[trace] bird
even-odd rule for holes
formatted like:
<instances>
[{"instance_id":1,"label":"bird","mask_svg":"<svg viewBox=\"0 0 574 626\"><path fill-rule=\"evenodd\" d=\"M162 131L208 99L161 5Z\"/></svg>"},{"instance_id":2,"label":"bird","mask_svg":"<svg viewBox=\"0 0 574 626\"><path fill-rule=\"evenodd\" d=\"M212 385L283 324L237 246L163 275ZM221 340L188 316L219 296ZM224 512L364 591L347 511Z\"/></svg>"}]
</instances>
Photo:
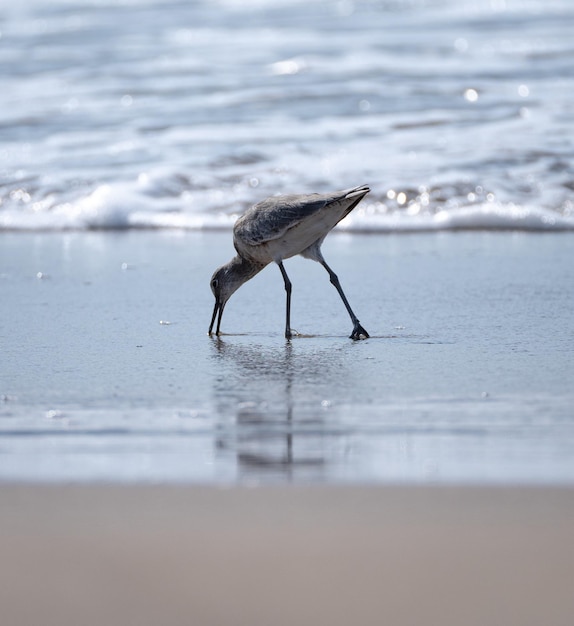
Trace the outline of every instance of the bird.
<instances>
[{"instance_id":1,"label":"bird","mask_svg":"<svg viewBox=\"0 0 574 626\"><path fill-rule=\"evenodd\" d=\"M353 324L353 329L350 338L354 340L365 339L370 336L354 313L344 293L337 276L326 262L321 251L321 246L328 233L357 206L370 189L367 184L349 189L330 193L294 194L269 197L248 209L236 222L233 229L233 242L237 255L227 263L216 269L211 278L210 286L215 299L215 304L208 335L212 335L213 327L217 316L216 336L220 335L221 320L226 303L234 292L272 262L276 263L283 277L286 294L286 308L285 339L292 339L290 320L292 284L285 270L283 260L298 255L319 262L326 270L345 306Z\"/></svg>"}]
</instances>

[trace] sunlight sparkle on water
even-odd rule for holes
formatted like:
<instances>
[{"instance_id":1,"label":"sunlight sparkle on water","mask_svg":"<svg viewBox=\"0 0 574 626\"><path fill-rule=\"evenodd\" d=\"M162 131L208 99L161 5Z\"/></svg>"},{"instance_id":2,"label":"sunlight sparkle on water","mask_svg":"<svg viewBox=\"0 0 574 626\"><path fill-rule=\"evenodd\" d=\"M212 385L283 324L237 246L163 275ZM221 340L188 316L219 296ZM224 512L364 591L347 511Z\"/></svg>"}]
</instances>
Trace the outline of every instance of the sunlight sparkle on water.
<instances>
[{"instance_id":1,"label":"sunlight sparkle on water","mask_svg":"<svg viewBox=\"0 0 574 626\"><path fill-rule=\"evenodd\" d=\"M469 102L475 102L477 101L479 96L477 91L473 88L469 88L464 91L464 98Z\"/></svg>"},{"instance_id":2,"label":"sunlight sparkle on water","mask_svg":"<svg viewBox=\"0 0 574 626\"><path fill-rule=\"evenodd\" d=\"M298 74L301 70L305 69L306 63L301 59L288 59L280 61L273 63L270 67L271 73L275 75L291 75Z\"/></svg>"}]
</instances>

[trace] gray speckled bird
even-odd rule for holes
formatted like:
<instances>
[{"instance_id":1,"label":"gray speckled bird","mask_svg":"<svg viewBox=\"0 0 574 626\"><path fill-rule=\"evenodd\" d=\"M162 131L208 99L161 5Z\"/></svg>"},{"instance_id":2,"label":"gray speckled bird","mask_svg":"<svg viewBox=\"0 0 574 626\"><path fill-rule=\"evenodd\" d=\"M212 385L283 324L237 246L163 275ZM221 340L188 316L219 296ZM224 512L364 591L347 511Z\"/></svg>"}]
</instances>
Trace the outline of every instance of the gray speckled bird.
<instances>
[{"instance_id":1,"label":"gray speckled bird","mask_svg":"<svg viewBox=\"0 0 574 626\"><path fill-rule=\"evenodd\" d=\"M215 298L215 305L208 333L210 336L217 316L216 334L219 335L222 316L225 305L234 292L271 262L277 263L284 279L286 294L286 314L285 337L290 340L292 333L290 325L291 285L282 261L298 254L322 264L329 274L331 283L335 286L352 320L353 328L350 338L356 340L370 337L352 310L336 275L325 261L320 249L325 238L335 225L350 213L370 190L368 186L360 186L352 189L323 194L277 196L268 198L250 208L236 223L233 230L235 248L238 254L230 261L216 270L211 278L211 288Z\"/></svg>"}]
</instances>

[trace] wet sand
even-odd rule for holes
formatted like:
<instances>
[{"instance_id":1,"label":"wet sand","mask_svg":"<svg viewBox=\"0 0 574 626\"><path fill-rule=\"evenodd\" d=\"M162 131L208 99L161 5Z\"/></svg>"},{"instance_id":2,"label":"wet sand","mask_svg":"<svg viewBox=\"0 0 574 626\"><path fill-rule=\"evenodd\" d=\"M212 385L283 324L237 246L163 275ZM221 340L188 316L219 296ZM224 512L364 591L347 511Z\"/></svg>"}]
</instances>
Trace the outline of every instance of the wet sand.
<instances>
[{"instance_id":1,"label":"wet sand","mask_svg":"<svg viewBox=\"0 0 574 626\"><path fill-rule=\"evenodd\" d=\"M233 255L231 232L133 232L3 233L0 239L0 437L0 481L241 483L316 482L325 483L574 484L574 392L568 375L574 358L573 234L449 233L377 236L333 234L325 240L324 255L338 274L351 304L372 338L355 343L348 338L353 325L321 265L298 257L285 262L293 284L292 324L302 335L287 343L283 337L285 296L280 270L270 265L233 295L225 310L222 338L206 337L214 303L208 283L214 269Z\"/></svg>"},{"instance_id":2,"label":"wet sand","mask_svg":"<svg viewBox=\"0 0 574 626\"><path fill-rule=\"evenodd\" d=\"M50 487L5 485L0 488L0 599L3 626L34 624L66 626L113 624L175 624L253 626L323 624L478 626L499 624L529 626L570 626L574 612L574 492L570 489L505 488L287 487L272 488L146 487Z\"/></svg>"}]
</instances>

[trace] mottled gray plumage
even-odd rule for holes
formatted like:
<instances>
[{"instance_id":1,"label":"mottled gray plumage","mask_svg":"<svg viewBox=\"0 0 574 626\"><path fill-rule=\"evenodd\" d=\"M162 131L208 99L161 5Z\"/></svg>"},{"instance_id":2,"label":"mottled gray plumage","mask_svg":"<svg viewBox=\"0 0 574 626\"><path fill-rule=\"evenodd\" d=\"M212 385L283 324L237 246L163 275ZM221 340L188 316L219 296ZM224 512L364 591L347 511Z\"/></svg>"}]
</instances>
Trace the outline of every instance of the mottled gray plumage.
<instances>
[{"instance_id":1,"label":"mottled gray plumage","mask_svg":"<svg viewBox=\"0 0 574 626\"><path fill-rule=\"evenodd\" d=\"M354 325L351 338L356 339L369 336L356 318L343 292L337 277L324 260L320 248L325 237L336 224L349 214L369 191L368 185L326 194L294 195L271 197L253 206L236 222L233 232L237 256L216 270L211 279L211 287L216 300L209 331L210 336L218 313L216 334L220 335L220 325L224 307L229 298L241 285L254 276L271 262L277 263L283 276L287 297L285 337L291 338L290 317L291 284L283 265L283 260L299 254L319 262L324 266L346 307Z\"/></svg>"},{"instance_id":2,"label":"mottled gray plumage","mask_svg":"<svg viewBox=\"0 0 574 626\"><path fill-rule=\"evenodd\" d=\"M331 195L310 194L312 195L295 195L281 196L268 198L250 208L242 217L238 219L234 228L234 236L249 245L257 245L266 241L279 238L288 230L316 212L324 208L333 199Z\"/></svg>"}]
</instances>

